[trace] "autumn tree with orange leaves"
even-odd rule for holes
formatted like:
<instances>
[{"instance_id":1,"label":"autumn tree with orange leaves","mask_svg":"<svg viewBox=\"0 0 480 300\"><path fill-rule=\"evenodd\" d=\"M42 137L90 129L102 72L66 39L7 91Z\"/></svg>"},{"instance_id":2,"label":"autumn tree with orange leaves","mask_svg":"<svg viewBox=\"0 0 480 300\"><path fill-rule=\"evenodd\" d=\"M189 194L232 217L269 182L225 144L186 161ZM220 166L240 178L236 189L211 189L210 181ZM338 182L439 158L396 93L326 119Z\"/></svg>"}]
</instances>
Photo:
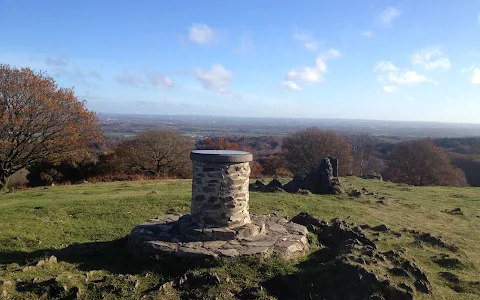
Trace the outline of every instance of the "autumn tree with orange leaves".
<instances>
[{"instance_id":1,"label":"autumn tree with orange leaves","mask_svg":"<svg viewBox=\"0 0 480 300\"><path fill-rule=\"evenodd\" d=\"M27 168L41 162L53 162L83 154L89 145L102 141L103 136L98 127L98 122L95 113L86 109L84 102L79 100L74 94L73 89L58 87L53 78L27 68L20 69L0 64L0 188L6 188L9 177L20 169Z\"/></svg>"},{"instance_id":2,"label":"autumn tree with orange leaves","mask_svg":"<svg viewBox=\"0 0 480 300\"><path fill-rule=\"evenodd\" d=\"M239 150L240 146L236 143L232 143L228 138L222 137L218 137L213 139L211 138L206 138L200 141L200 144L198 148L205 150ZM247 151L249 150L244 150Z\"/></svg>"}]
</instances>

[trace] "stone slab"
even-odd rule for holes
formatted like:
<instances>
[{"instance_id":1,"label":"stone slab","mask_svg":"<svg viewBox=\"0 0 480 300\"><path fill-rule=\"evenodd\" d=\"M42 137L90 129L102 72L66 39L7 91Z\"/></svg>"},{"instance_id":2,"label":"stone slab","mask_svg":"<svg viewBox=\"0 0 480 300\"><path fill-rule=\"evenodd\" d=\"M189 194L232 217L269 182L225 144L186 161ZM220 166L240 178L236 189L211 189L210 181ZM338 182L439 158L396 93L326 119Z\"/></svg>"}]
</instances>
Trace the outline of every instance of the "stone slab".
<instances>
[{"instance_id":1,"label":"stone slab","mask_svg":"<svg viewBox=\"0 0 480 300\"><path fill-rule=\"evenodd\" d=\"M248 162L252 161L253 157L251 153L243 151L223 150L193 150L190 155L190 159L194 161L208 162L217 163L237 163Z\"/></svg>"},{"instance_id":2,"label":"stone slab","mask_svg":"<svg viewBox=\"0 0 480 300\"><path fill-rule=\"evenodd\" d=\"M159 252L170 253L176 256L183 257L205 256L220 257L233 257L243 255L248 256L252 255L266 257L276 254L286 259L291 259L303 256L308 248L307 230L304 226L276 217L251 215L254 222L233 230L227 227L211 227L206 229L204 225L194 223L188 214L180 217L176 217L178 221L172 223L172 218L161 218L151 219L156 221L155 225L163 230L145 230L145 223L133 229L128 239L130 248L136 253L144 251L146 253ZM165 220L163 225L160 220Z\"/></svg>"}]
</instances>

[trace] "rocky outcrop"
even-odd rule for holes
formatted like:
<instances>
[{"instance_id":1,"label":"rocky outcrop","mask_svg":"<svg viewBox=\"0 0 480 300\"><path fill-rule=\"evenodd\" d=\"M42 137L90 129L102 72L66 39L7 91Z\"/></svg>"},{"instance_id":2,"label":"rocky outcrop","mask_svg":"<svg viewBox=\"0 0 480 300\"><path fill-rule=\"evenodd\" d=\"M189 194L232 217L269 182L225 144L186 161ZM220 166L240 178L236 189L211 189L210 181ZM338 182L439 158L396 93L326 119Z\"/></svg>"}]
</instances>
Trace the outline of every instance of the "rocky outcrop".
<instances>
[{"instance_id":1,"label":"rocky outcrop","mask_svg":"<svg viewBox=\"0 0 480 300\"><path fill-rule=\"evenodd\" d=\"M314 194L339 194L343 192L338 176L338 168L339 164L338 159L327 157L322 159L319 165L313 170L306 175L296 174L290 182L282 186L278 180L274 178L267 186L258 181L254 184L250 185L250 190L254 191L273 192L278 191L280 189L289 193L296 193L300 190L307 190Z\"/></svg>"},{"instance_id":2,"label":"rocky outcrop","mask_svg":"<svg viewBox=\"0 0 480 300\"><path fill-rule=\"evenodd\" d=\"M305 188L305 178L300 175L295 175L292 180L283 186L283 188L286 192L291 193L295 193L299 191L300 189L304 190Z\"/></svg>"},{"instance_id":3,"label":"rocky outcrop","mask_svg":"<svg viewBox=\"0 0 480 300\"><path fill-rule=\"evenodd\" d=\"M305 188L310 191L314 194L337 194L337 188L340 184L338 178L333 176L333 170L332 165L329 158L325 158L321 160L319 165L305 177Z\"/></svg>"},{"instance_id":4,"label":"rocky outcrop","mask_svg":"<svg viewBox=\"0 0 480 300\"><path fill-rule=\"evenodd\" d=\"M328 157L329 160L332 168L332 176L334 177L338 177L339 175L339 160L335 158L331 157Z\"/></svg>"},{"instance_id":5,"label":"rocky outcrop","mask_svg":"<svg viewBox=\"0 0 480 300\"><path fill-rule=\"evenodd\" d=\"M304 212L290 219L291 221L305 226L316 235L323 255L318 265L312 266L318 274L325 274L315 278L306 277L301 279L308 281L307 286L322 286L314 291L309 291L309 294L316 293L318 299L373 299L371 295L377 295L381 298L374 299L414 299L414 292L428 294L432 294L431 285L425 272L415 263L404 258L402 250L380 252L373 240L368 239L361 227L349 223L344 220L334 219L329 222ZM376 229L369 226L361 226L370 230ZM342 290L329 288L342 286ZM389 276L395 276L396 280L391 280Z\"/></svg>"}]
</instances>

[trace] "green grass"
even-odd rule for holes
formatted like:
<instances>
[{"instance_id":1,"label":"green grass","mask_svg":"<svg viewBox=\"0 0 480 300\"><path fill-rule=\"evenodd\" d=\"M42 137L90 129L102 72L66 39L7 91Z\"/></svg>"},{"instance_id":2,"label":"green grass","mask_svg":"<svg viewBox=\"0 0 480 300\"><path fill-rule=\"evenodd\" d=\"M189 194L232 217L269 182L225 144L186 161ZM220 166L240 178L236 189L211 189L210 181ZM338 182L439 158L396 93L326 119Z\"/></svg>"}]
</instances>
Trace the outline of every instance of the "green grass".
<instances>
[{"instance_id":1,"label":"green grass","mask_svg":"<svg viewBox=\"0 0 480 300\"><path fill-rule=\"evenodd\" d=\"M0 298L21 299L36 299L42 294L73 299L77 296L82 299L154 298L161 299L202 299L215 295L223 299L232 299L238 292L250 290L250 297L282 297L265 284L278 276L301 272L301 262L286 262L277 258L265 261L244 258L195 261L160 258L156 264L134 263L126 248L125 237L134 226L152 217L167 213L189 213L191 180L166 180L157 181L119 182L29 189L0 195ZM424 244L421 248L412 246L413 237L407 233L399 237L389 233L380 234L377 244L382 251L405 249L405 257L414 261L424 269L432 285L433 297L417 295L421 298L448 299L480 299L480 249L478 241L480 234L480 188L415 187L349 177L341 179L347 189L364 187L370 192L386 197L385 204L377 203L374 196L365 196L355 199L347 196L295 195L284 193L250 193L251 213L264 214L275 213L280 216L293 216L303 211L328 220L335 218L348 218L349 222L372 225L385 224L394 232L402 232L403 227L442 236L447 243L458 246L460 251L453 253L443 248ZM216 272L223 279L220 285L183 286L176 289L167 287L159 291L161 285L180 276L189 270ZM432 256L444 253L459 258L462 264L456 268L443 268L432 261ZM437 274L443 271L448 271L460 276L461 283L453 287ZM58 259L57 263L48 261L37 267L37 263L54 254ZM464 215L452 215L442 212L460 207Z\"/></svg>"}]
</instances>

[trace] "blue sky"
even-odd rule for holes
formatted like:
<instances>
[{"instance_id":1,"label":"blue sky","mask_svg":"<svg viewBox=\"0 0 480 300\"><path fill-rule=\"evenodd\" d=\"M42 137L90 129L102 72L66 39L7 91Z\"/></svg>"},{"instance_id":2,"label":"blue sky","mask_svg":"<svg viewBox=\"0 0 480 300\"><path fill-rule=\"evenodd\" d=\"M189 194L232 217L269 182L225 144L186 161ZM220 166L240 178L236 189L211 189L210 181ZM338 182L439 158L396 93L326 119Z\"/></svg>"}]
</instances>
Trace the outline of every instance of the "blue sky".
<instances>
[{"instance_id":1,"label":"blue sky","mask_svg":"<svg viewBox=\"0 0 480 300\"><path fill-rule=\"evenodd\" d=\"M99 112L153 114L192 114L217 115L412 120L480 123L480 0L366 1L352 0L298 1L140 1L36 1L2 0L0 4L0 63L46 71L62 86L73 87L79 97L86 100L89 108Z\"/></svg>"}]
</instances>

